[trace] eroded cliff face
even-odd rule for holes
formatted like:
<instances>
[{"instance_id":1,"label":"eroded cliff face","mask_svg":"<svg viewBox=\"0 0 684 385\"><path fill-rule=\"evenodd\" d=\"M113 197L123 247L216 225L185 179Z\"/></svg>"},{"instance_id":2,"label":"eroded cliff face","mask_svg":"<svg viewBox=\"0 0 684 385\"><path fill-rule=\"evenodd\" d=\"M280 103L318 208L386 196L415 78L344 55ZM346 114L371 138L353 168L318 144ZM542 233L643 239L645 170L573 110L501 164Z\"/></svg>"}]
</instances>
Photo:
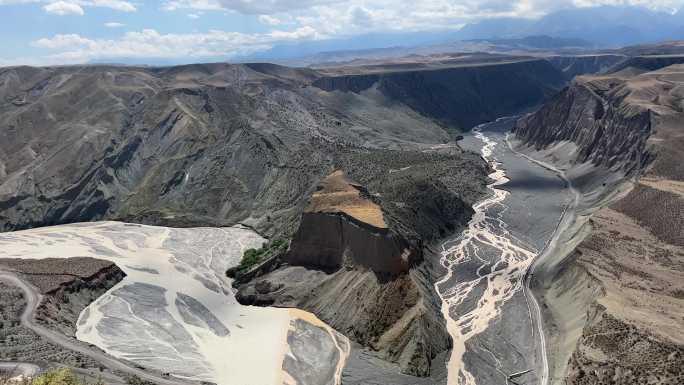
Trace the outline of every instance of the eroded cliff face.
<instances>
[{"instance_id":1,"label":"eroded cliff face","mask_svg":"<svg viewBox=\"0 0 684 385\"><path fill-rule=\"evenodd\" d=\"M348 264L358 264L380 273L395 274L408 271L410 266L420 259L420 252L414 248L405 240L392 232L371 227L344 214L316 213L305 212L302 217L299 229L292 240L292 247L285 258L285 262L295 265L313 266L329 270L336 270Z\"/></svg>"},{"instance_id":2,"label":"eroded cliff face","mask_svg":"<svg viewBox=\"0 0 684 385\"><path fill-rule=\"evenodd\" d=\"M535 274L536 294L545 304L545 328L549 343L550 376L552 384L681 384L684 347L684 322L680 316L684 310L681 285L684 280L684 239L680 230L684 224L684 175L680 169L684 146L684 91L684 65L673 65L653 72L627 71L602 76L582 77L537 112L521 119L516 128L516 136L530 147L521 149L563 168L579 194L577 202L571 209L573 223L561 237L561 244Z\"/></svg>"},{"instance_id":3,"label":"eroded cliff face","mask_svg":"<svg viewBox=\"0 0 684 385\"><path fill-rule=\"evenodd\" d=\"M397 366L402 373L418 376L429 376L437 363L433 362L438 354L445 352L452 346L440 310L440 301L433 288L437 257L415 236L421 223L400 215L396 218L389 217L381 202L393 199L390 194L375 193L350 180L346 173L338 170L326 177L311 198L287 252L280 257L281 265L240 286L237 298L241 303L295 307L310 311L337 330L348 336L372 354ZM436 155L414 154L415 168L421 168L419 158L433 159ZM460 225L448 216L440 220L451 223L453 229ZM398 226L396 221L401 221L414 231L407 231ZM465 220L468 213L462 211L459 220ZM406 173L395 178L408 178ZM431 168L439 163L430 161ZM428 229L418 230L429 234Z\"/></svg>"},{"instance_id":4,"label":"eroded cliff face","mask_svg":"<svg viewBox=\"0 0 684 385\"><path fill-rule=\"evenodd\" d=\"M101 66L49 68L12 67L0 69L0 231L107 218L176 226L203 225L228 225L243 221L267 234L284 231L291 234L311 192L332 167L333 157L339 146L396 147L449 142L449 135L442 127L412 111L386 106L355 94L336 95L308 85L320 76L313 71L270 65L200 64L157 69Z\"/></svg>"},{"instance_id":5,"label":"eroded cliff face","mask_svg":"<svg viewBox=\"0 0 684 385\"><path fill-rule=\"evenodd\" d=\"M588 55L554 56L548 59L554 66L563 72L569 80L579 75L592 74L600 74L608 71L616 65L626 60L628 56L620 55L604 54L606 55Z\"/></svg>"},{"instance_id":6,"label":"eroded cliff face","mask_svg":"<svg viewBox=\"0 0 684 385\"><path fill-rule=\"evenodd\" d=\"M311 266L334 271L346 266L362 266L380 274L394 275L408 272L409 268L419 262L421 257L420 245L413 245L386 226L381 207L360 194L366 193L361 186L349 182L343 172L338 170L324 179L320 188L313 196L302 217L299 228L292 240L290 249L283 258L286 263L293 265Z\"/></svg>"},{"instance_id":7,"label":"eroded cliff face","mask_svg":"<svg viewBox=\"0 0 684 385\"><path fill-rule=\"evenodd\" d=\"M312 84L328 91L337 91L359 93L374 87L390 101L403 103L418 112L454 130L468 130L478 124L515 113L538 104L561 88L565 83L565 76L546 60L523 60L510 63L463 66L455 68L398 71L378 74L364 74L323 77Z\"/></svg>"},{"instance_id":8,"label":"eroded cliff face","mask_svg":"<svg viewBox=\"0 0 684 385\"><path fill-rule=\"evenodd\" d=\"M537 112L527 115L518 121L513 131L520 140L541 150L561 142L572 142L577 147L570 160L576 163L590 162L596 166L625 171L631 173L641 170L648 162L649 156L646 150L646 142L651 132L651 112L642 105L623 103L624 97L620 95L623 90L621 80L610 78L579 78L541 107Z\"/></svg>"}]
</instances>

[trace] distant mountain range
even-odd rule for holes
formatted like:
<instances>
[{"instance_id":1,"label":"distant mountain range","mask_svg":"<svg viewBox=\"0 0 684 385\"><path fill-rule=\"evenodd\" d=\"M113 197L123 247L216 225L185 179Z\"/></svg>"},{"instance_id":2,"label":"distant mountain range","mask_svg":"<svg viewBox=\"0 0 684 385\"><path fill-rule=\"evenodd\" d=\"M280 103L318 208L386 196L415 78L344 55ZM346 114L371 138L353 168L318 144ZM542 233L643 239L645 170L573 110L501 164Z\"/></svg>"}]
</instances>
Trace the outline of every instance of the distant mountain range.
<instances>
[{"instance_id":1,"label":"distant mountain range","mask_svg":"<svg viewBox=\"0 0 684 385\"><path fill-rule=\"evenodd\" d=\"M558 11L535 20L506 18L492 19L464 26L457 34L461 39L498 38L516 38L533 35L545 35L564 38L588 40L600 46L619 46L677 39L684 37L684 13L680 11L674 14L654 11L639 7L611 6L581 8Z\"/></svg>"},{"instance_id":2,"label":"distant mountain range","mask_svg":"<svg viewBox=\"0 0 684 385\"><path fill-rule=\"evenodd\" d=\"M279 43L268 50L241 57L204 57L203 62L270 62L298 66L304 66L316 63L345 62L357 59L383 59L416 54L422 55L447 52L459 52L517 50L613 49L621 47L675 40L684 40L684 10L673 13L659 12L636 6L603 6L560 10L537 19L507 18L489 19L466 25L461 29L409 32L380 32L322 40ZM163 66L188 63L182 60L148 59L143 62L148 65ZM141 64L139 59L120 59L121 64Z\"/></svg>"},{"instance_id":3,"label":"distant mountain range","mask_svg":"<svg viewBox=\"0 0 684 385\"><path fill-rule=\"evenodd\" d=\"M527 48L554 49L572 47L579 48L611 48L669 40L684 39L684 11L679 11L674 14L650 10L646 8L633 6L603 6L597 7L579 8L557 11L537 19L505 18L490 19L466 25L461 30L396 33L376 33L336 39L293 43L276 45L270 50L239 59L242 61L288 61L296 58L313 57L365 57L376 55L368 50L385 49L406 53L411 48L413 52L418 47L449 46L454 49L483 41L498 45L516 45Z\"/></svg>"}]
</instances>

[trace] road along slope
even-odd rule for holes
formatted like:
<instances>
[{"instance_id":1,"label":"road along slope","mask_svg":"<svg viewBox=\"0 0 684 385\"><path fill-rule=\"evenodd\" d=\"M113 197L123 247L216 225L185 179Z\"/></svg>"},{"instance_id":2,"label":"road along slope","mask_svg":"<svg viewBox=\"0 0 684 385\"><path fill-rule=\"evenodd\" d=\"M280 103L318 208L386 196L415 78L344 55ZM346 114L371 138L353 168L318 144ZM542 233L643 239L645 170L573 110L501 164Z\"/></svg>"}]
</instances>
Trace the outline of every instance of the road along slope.
<instances>
[{"instance_id":1,"label":"road along slope","mask_svg":"<svg viewBox=\"0 0 684 385\"><path fill-rule=\"evenodd\" d=\"M536 112L521 119L516 125L517 149L562 169L580 193L580 199L569 225L549 254L537 267L532 286L541 302L549 346L550 381L554 384L623 384L642 383L681 384L684 347L682 315L684 303L681 297L683 280L684 242L681 231L684 205L679 189L684 179L681 166L683 136L682 132L684 67L674 65L656 71L631 73L625 72L576 79L571 86Z\"/></svg>"},{"instance_id":2,"label":"road along slope","mask_svg":"<svg viewBox=\"0 0 684 385\"><path fill-rule=\"evenodd\" d=\"M112 370L117 370L129 374L137 376L145 380L152 381L159 384L173 385L184 384L184 381L165 378L159 375L142 370L119 360L107 354L65 336L36 323L34 318L36 311L42 300L42 295L38 290L15 273L0 270L0 280L11 284L19 288L23 291L27 305L21 317L21 323L28 328L50 342L66 349L77 352L93 359L105 365ZM5 367L13 363L4 363Z\"/></svg>"}]
</instances>

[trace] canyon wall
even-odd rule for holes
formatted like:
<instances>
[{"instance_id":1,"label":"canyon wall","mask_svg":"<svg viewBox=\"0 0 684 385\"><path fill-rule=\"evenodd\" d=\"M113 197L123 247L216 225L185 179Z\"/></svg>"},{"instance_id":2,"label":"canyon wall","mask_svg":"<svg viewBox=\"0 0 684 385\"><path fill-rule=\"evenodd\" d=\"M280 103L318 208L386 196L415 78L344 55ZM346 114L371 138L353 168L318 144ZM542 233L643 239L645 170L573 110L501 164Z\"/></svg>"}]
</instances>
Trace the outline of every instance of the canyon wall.
<instances>
[{"instance_id":1,"label":"canyon wall","mask_svg":"<svg viewBox=\"0 0 684 385\"><path fill-rule=\"evenodd\" d=\"M417 143L444 143L450 139L442 127L410 111L388 107L355 95L331 95L308 85L318 76L314 71L262 64L232 65L221 63L160 68L98 66L47 68L13 67L0 69L0 231L91 220L112 219L177 226L228 225L241 221L267 234L294 231L306 200L318 181L331 170L334 153L342 146L411 146Z\"/></svg>"},{"instance_id":2,"label":"canyon wall","mask_svg":"<svg viewBox=\"0 0 684 385\"><path fill-rule=\"evenodd\" d=\"M624 71L597 76L578 77L571 85L536 112L520 119L515 129L520 150L562 168L579 196L565 217L569 224L547 259L540 262L534 276L534 293L544 304L543 309L548 345L551 384L629 384L636 383L679 384L683 376L681 363L684 358L684 322L679 316L684 308L680 285L684 280L684 239L680 230L684 224L684 175L680 172L684 135L682 131L684 98L683 65L672 65L652 72Z\"/></svg>"},{"instance_id":3,"label":"canyon wall","mask_svg":"<svg viewBox=\"0 0 684 385\"><path fill-rule=\"evenodd\" d=\"M545 104L536 112L520 119L513 131L520 140L540 150L561 142L573 142L577 148L573 161L579 163L589 162L600 167L621 169L628 173L640 170L647 164L649 157L646 151L646 143L651 131L651 112L641 106L621 103L617 90L610 88L610 80L594 79L590 81L580 78L574 82Z\"/></svg>"},{"instance_id":4,"label":"canyon wall","mask_svg":"<svg viewBox=\"0 0 684 385\"><path fill-rule=\"evenodd\" d=\"M606 54L602 55L579 55L557 56L553 56L548 59L554 66L564 73L568 80L580 75L591 74L598 74L606 72L619 63L625 61L628 57L623 55Z\"/></svg>"},{"instance_id":5,"label":"canyon wall","mask_svg":"<svg viewBox=\"0 0 684 385\"><path fill-rule=\"evenodd\" d=\"M315 81L314 85L328 91L335 91L359 93L369 89L374 86L390 101L401 102L423 115L431 118L453 130L468 130L478 124L515 113L538 104L561 88L565 83L565 76L546 60L524 60L511 63L464 66L452 68L421 70L398 70L393 72L332 76L323 77Z\"/></svg>"}]
</instances>

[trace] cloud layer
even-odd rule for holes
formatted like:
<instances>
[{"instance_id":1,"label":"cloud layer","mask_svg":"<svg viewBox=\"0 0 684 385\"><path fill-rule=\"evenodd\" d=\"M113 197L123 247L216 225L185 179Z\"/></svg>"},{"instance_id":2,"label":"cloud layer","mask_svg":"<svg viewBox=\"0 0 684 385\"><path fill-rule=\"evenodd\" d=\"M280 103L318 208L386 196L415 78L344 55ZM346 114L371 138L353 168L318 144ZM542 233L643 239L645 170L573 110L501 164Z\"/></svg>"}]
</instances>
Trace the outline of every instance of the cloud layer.
<instances>
[{"instance_id":1,"label":"cloud layer","mask_svg":"<svg viewBox=\"0 0 684 385\"><path fill-rule=\"evenodd\" d=\"M259 0L163 0L154 4L123 0L0 0L0 6L11 4L27 4L51 15L64 16L83 16L78 19L87 21L89 9L95 7L112 11L117 22L97 23L97 28L108 29L120 28L122 35L106 39L89 37L89 33L52 35L26 44L45 50L43 56L33 58L32 63L47 64L81 63L96 60L115 60L119 58L179 58L200 60L204 58L228 58L270 49L273 45L285 42L342 38L370 33L456 30L469 23L494 18L536 18L561 9L607 5L636 5L671 12L683 6L684 0ZM246 32L227 23L224 27L201 30L204 20L217 15L243 15L245 20L260 26L261 32ZM187 21L188 27L173 29L177 33L163 33L157 31L169 30L155 24L168 16L177 14ZM124 14L143 11L155 15L148 25L132 27ZM0 66L20 62L25 63L26 59L0 59Z\"/></svg>"},{"instance_id":2,"label":"cloud layer","mask_svg":"<svg viewBox=\"0 0 684 385\"><path fill-rule=\"evenodd\" d=\"M67 15L79 15L81 16L85 14L84 8L91 7L97 7L106 8L119 11L128 12L135 12L137 9L133 3L123 0L0 0L0 6L4 5L21 4L27 4L31 3L44 4L42 7L44 11L48 13L62 16Z\"/></svg>"},{"instance_id":3,"label":"cloud layer","mask_svg":"<svg viewBox=\"0 0 684 385\"><path fill-rule=\"evenodd\" d=\"M290 31L274 31L263 34L247 34L236 32L229 32L214 30L204 33L172 34L161 34L153 29L147 29L137 32L128 32L118 39L91 39L75 34L62 34L47 38L40 39L32 43L33 46L55 52L44 58L46 62L64 64L82 63L94 60L107 60L143 58L167 59L180 57L197 59L206 58L228 58L252 53L268 49L276 42L280 42L315 38L316 31L309 27L303 27Z\"/></svg>"}]
</instances>

